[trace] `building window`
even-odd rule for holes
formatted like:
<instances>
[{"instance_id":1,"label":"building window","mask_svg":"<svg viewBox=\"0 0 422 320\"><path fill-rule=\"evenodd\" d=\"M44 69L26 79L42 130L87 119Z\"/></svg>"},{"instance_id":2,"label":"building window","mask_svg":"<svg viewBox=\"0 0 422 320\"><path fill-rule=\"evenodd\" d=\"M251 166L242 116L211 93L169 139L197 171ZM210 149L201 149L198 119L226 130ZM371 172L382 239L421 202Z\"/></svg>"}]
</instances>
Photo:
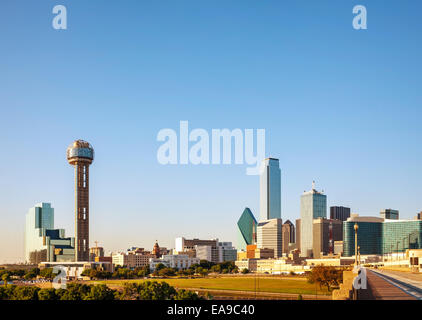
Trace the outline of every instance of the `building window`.
<instances>
[{"instance_id":1,"label":"building window","mask_svg":"<svg viewBox=\"0 0 422 320\"><path fill-rule=\"evenodd\" d=\"M84 166L83 169L83 187L86 188L86 166Z\"/></svg>"}]
</instances>

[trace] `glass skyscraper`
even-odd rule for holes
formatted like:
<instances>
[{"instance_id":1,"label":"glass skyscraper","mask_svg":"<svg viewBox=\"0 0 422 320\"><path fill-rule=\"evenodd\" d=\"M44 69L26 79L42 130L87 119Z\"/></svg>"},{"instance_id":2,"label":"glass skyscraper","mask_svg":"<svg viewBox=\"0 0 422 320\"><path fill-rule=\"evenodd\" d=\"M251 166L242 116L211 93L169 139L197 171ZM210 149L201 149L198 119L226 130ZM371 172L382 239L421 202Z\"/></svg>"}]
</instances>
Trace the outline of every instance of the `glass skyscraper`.
<instances>
[{"instance_id":1,"label":"glass skyscraper","mask_svg":"<svg viewBox=\"0 0 422 320\"><path fill-rule=\"evenodd\" d=\"M54 229L54 208L52 208L50 203L40 203L29 209L26 215L24 239L25 261L29 263L30 259L30 253L36 251L42 250L47 248L43 239L43 234L45 229Z\"/></svg>"},{"instance_id":2,"label":"glass skyscraper","mask_svg":"<svg viewBox=\"0 0 422 320\"><path fill-rule=\"evenodd\" d=\"M326 218L327 212L327 201L326 196L322 192L318 192L315 188L315 183L313 183L311 191L305 192L301 195L300 213L301 217L300 243L301 257L312 257L313 241L313 220L317 218Z\"/></svg>"},{"instance_id":3,"label":"glass skyscraper","mask_svg":"<svg viewBox=\"0 0 422 320\"><path fill-rule=\"evenodd\" d=\"M65 238L65 229L54 229L54 208L52 208L50 203L39 203L29 210L26 216L24 238L25 261L28 263L36 264L40 262L65 262L74 261L74 256L75 252L74 247L74 238Z\"/></svg>"},{"instance_id":4,"label":"glass skyscraper","mask_svg":"<svg viewBox=\"0 0 422 320\"><path fill-rule=\"evenodd\" d=\"M279 160L272 158L268 158L263 160L260 170L260 221L263 221L271 219L281 219L281 171L279 167Z\"/></svg>"},{"instance_id":5,"label":"glass skyscraper","mask_svg":"<svg viewBox=\"0 0 422 320\"><path fill-rule=\"evenodd\" d=\"M246 207L237 223L238 229L238 250L246 250L246 246L254 244L256 242L257 222L250 209Z\"/></svg>"}]
</instances>

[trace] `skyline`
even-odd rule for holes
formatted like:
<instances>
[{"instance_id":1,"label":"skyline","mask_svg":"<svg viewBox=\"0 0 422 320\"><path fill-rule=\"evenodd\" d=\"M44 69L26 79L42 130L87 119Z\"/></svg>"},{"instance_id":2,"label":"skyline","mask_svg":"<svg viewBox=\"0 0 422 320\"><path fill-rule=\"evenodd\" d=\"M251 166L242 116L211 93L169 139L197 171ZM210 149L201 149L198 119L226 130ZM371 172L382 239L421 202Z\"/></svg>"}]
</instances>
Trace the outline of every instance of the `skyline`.
<instances>
[{"instance_id":1,"label":"skyline","mask_svg":"<svg viewBox=\"0 0 422 320\"><path fill-rule=\"evenodd\" d=\"M363 1L368 9L368 30L358 31L352 29L352 9L356 1L337 3L322 2L317 4L240 1L214 4L189 1L157 3L128 2L128 7L96 1L61 1L69 10L68 30L59 33L51 28L51 9L56 0L38 4L22 1L4 1L0 6L0 23L5 49L0 54L0 96L2 115L0 121L1 165L0 194L3 228L0 238L0 262L23 259L23 228L26 212L38 202L50 202L55 209L55 226L66 229L67 236L74 234L73 172L66 161L65 149L75 139L88 140L96 150L96 160L90 171L91 247L96 239L109 252L136 246L150 248L157 238L161 246L172 247L176 237L218 238L236 244L236 223L246 206L259 218L259 176L245 176L246 166L162 166L156 161L157 134L161 128L177 129L180 121L187 120L193 128L266 128L267 157L280 158L282 219L294 221L300 217L300 195L315 181L327 196L327 206L345 206L364 216L378 216L383 208L399 209L401 219L410 219L422 210L420 199L422 179L419 120L422 116L420 83L422 46L417 41L422 24L419 17L422 4L403 0L398 7L394 1ZM74 115L84 112L83 120Z\"/></svg>"}]
</instances>

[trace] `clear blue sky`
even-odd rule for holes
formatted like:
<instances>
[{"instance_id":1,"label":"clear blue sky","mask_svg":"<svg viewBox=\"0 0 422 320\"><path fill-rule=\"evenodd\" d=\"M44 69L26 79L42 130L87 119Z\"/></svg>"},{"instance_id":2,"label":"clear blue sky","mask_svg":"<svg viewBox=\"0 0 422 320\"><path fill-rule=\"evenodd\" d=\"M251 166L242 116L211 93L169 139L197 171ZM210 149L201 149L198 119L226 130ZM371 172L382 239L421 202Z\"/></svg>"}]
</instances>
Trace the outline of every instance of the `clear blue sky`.
<instances>
[{"instance_id":1,"label":"clear blue sky","mask_svg":"<svg viewBox=\"0 0 422 320\"><path fill-rule=\"evenodd\" d=\"M65 151L68 144L79 137L91 142L97 153L91 172L91 246L96 239L107 251L139 246L151 249L156 238L162 246L173 247L176 236L211 238L236 242L236 220L247 205L259 217L259 177L245 175L245 166L162 166L156 161L157 133L162 128L178 128L179 120L188 120L192 128L265 128L267 135L267 155L280 158L282 173L282 218L294 220L299 217L300 194L316 180L318 189L325 189L329 205L344 205L363 215L377 215L381 208L399 208L402 218L411 218L422 209L421 137L422 95L421 2L412 0L388 1L381 0L303 1L256 0L128 1L71 0L39 1L2 0L0 4L0 160L0 201L1 205L0 262L22 260L24 217L28 208L41 201L51 202L56 211L56 227L65 228L70 237L74 231L73 169L66 162ZM368 8L368 31L357 31L352 28L352 7L362 3ZM56 31L51 26L53 5L64 4L68 11L68 31Z\"/></svg>"}]
</instances>

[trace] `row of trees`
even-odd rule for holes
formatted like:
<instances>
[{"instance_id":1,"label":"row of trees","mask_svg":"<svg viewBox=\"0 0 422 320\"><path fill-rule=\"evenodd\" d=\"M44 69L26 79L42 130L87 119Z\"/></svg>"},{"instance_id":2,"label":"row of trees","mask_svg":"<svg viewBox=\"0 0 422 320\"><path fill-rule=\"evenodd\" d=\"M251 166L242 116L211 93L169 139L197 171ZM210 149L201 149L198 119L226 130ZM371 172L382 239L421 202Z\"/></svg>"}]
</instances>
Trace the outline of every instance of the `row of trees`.
<instances>
[{"instance_id":1,"label":"row of trees","mask_svg":"<svg viewBox=\"0 0 422 320\"><path fill-rule=\"evenodd\" d=\"M149 275L150 271L149 266L144 266L146 267L137 268L133 270L126 268L121 267L116 269L113 273L101 270L89 269L84 270L81 275L89 277L93 279L133 279L142 278Z\"/></svg>"},{"instance_id":2,"label":"row of trees","mask_svg":"<svg viewBox=\"0 0 422 320\"><path fill-rule=\"evenodd\" d=\"M114 290L103 284L97 285L91 285L76 283L72 283L68 284L66 289L44 289L34 286L24 286L8 285L0 287L0 300L196 300L201 299L197 294L191 291L183 290L177 290L165 282L155 282L147 281L142 283L125 283L122 291Z\"/></svg>"},{"instance_id":3,"label":"row of trees","mask_svg":"<svg viewBox=\"0 0 422 320\"><path fill-rule=\"evenodd\" d=\"M8 283L11 279L18 278L16 279L32 280L38 277L40 277L46 279L52 279L57 275L53 274L53 268L46 268L42 270L38 268L32 268L34 269L26 270L20 269L14 270L0 269L0 279Z\"/></svg>"}]
</instances>

